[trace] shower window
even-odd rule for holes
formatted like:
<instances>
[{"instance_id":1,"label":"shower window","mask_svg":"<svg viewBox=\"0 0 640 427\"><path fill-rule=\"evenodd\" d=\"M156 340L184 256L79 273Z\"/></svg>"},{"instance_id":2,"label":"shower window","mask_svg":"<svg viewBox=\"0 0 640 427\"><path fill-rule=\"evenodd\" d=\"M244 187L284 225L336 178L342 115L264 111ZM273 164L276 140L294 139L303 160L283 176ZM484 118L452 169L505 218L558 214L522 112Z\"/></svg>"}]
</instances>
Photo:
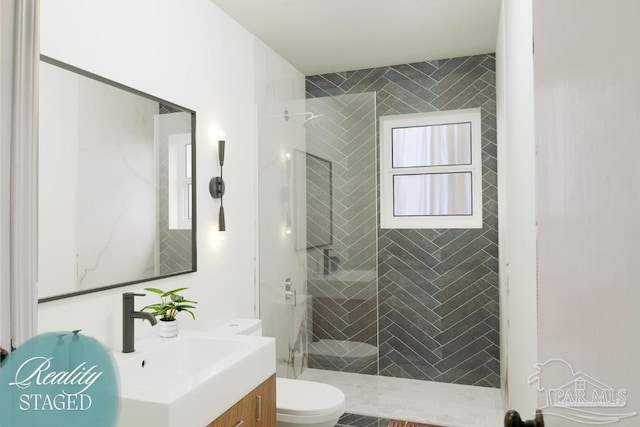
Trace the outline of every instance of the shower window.
<instances>
[{"instance_id":1,"label":"shower window","mask_svg":"<svg viewBox=\"0 0 640 427\"><path fill-rule=\"evenodd\" d=\"M381 141L381 190L380 207L382 228L482 228L481 130L479 109L461 110L380 117Z\"/></svg>"}]
</instances>

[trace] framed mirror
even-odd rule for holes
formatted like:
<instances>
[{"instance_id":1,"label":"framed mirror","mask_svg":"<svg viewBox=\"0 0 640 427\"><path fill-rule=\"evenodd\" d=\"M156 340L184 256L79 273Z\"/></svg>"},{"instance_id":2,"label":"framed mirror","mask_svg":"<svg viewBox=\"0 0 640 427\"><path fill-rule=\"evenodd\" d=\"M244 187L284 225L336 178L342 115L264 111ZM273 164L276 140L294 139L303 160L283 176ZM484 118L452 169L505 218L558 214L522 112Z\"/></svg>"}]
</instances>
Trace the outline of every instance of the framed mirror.
<instances>
[{"instance_id":1,"label":"framed mirror","mask_svg":"<svg viewBox=\"0 0 640 427\"><path fill-rule=\"evenodd\" d=\"M305 245L306 249L327 247L333 243L333 179L332 162L316 155L296 150L294 159L297 169L302 170L298 175L305 178L305 216L303 220L306 221L306 240Z\"/></svg>"},{"instance_id":2,"label":"framed mirror","mask_svg":"<svg viewBox=\"0 0 640 427\"><path fill-rule=\"evenodd\" d=\"M196 226L195 167L196 163L195 112L191 110L41 55L40 71L39 152L39 192L38 283L39 303L196 271Z\"/></svg>"}]
</instances>

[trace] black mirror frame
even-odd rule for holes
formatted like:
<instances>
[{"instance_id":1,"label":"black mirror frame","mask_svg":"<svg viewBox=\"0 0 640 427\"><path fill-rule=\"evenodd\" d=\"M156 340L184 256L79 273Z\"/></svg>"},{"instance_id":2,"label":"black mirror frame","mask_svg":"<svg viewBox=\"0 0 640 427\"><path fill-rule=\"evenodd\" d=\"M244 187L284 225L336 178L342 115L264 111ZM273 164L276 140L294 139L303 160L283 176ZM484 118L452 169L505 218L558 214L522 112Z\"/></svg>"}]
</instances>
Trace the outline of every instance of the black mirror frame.
<instances>
[{"instance_id":1,"label":"black mirror frame","mask_svg":"<svg viewBox=\"0 0 640 427\"><path fill-rule=\"evenodd\" d=\"M191 120L191 142L192 146L191 153L192 180L191 187L192 195L191 199L192 203L192 225L191 229L192 233L192 269L178 272L104 286L41 298L38 299L38 303L43 303L112 289L180 275L193 273L197 271L197 233L196 186L197 182L196 175L196 152L197 148L196 141L196 112L192 110L149 94L89 72L44 55L40 55L40 61L62 68L80 75L103 83L137 95L181 111L190 114Z\"/></svg>"}]
</instances>

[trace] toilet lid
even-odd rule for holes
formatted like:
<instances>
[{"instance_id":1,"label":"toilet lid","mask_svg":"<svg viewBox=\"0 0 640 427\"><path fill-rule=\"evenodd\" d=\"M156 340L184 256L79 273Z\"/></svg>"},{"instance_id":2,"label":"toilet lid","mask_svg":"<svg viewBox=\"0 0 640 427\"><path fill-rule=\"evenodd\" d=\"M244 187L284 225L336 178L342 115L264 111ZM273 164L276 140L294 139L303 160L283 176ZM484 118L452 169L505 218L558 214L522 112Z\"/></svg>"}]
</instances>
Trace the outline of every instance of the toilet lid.
<instances>
[{"instance_id":1,"label":"toilet lid","mask_svg":"<svg viewBox=\"0 0 640 427\"><path fill-rule=\"evenodd\" d=\"M322 415L331 413L344 408L345 396L343 392L336 387L320 383L282 378L277 378L276 389L276 404L278 413L294 415Z\"/></svg>"}]
</instances>

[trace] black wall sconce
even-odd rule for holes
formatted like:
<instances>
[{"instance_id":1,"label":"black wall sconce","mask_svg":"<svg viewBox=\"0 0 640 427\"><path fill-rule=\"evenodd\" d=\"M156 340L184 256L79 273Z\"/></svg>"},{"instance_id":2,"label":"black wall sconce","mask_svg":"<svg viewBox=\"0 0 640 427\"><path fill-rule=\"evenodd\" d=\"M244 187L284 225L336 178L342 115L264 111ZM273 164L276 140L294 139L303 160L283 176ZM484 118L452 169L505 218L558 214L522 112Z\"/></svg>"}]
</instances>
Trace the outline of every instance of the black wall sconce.
<instances>
[{"instance_id":1,"label":"black wall sconce","mask_svg":"<svg viewBox=\"0 0 640 427\"><path fill-rule=\"evenodd\" d=\"M214 177L210 180L209 187L209 191L212 197L216 199L220 199L220 204L218 224L218 231L226 231L223 201L223 196L225 192L225 184L223 178L223 169L225 150L225 140L218 140L218 155L220 167L220 177Z\"/></svg>"}]
</instances>

